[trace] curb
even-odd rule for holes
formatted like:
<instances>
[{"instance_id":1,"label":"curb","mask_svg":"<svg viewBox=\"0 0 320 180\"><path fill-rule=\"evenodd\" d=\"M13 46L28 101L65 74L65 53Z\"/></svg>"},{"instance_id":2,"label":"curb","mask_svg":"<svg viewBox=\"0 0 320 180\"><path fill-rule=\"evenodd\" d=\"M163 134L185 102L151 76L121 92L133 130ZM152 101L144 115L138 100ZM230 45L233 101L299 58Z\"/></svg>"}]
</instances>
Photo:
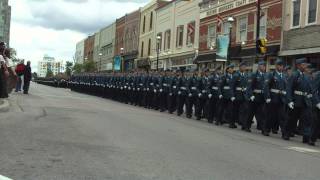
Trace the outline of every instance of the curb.
<instances>
[{"instance_id":1,"label":"curb","mask_svg":"<svg viewBox=\"0 0 320 180\"><path fill-rule=\"evenodd\" d=\"M0 114L1 112L5 112L9 111L9 107L10 105L8 101L9 100L2 99L4 100L0 100Z\"/></svg>"}]
</instances>

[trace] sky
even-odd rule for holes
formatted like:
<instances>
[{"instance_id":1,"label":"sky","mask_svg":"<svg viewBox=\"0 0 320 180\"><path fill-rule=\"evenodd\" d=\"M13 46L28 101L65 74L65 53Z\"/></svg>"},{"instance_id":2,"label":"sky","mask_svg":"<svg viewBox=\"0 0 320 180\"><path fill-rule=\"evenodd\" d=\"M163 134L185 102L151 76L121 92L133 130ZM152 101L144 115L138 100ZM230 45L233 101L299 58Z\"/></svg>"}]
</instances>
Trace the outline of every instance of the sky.
<instances>
[{"instance_id":1,"label":"sky","mask_svg":"<svg viewBox=\"0 0 320 180\"><path fill-rule=\"evenodd\" d=\"M16 49L18 57L28 60L32 62L33 71L36 71L38 61L42 59L45 54L54 57L58 60L69 61L73 61L73 57L75 52L76 44L78 42L102 28L112 23L118 18L139 8L146 4L150 0L9 0L12 10L10 44L11 47Z\"/></svg>"}]
</instances>

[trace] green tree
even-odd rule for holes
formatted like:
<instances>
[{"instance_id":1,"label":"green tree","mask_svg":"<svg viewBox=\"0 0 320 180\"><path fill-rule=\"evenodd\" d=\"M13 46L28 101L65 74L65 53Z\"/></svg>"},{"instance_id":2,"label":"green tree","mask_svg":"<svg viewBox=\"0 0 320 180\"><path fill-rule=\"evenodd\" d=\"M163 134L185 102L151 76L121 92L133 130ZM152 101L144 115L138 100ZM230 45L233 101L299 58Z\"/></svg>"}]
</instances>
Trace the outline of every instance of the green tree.
<instances>
[{"instance_id":1,"label":"green tree","mask_svg":"<svg viewBox=\"0 0 320 180\"><path fill-rule=\"evenodd\" d=\"M94 72L96 70L95 63L92 61L86 61L85 63L84 61L83 68L85 72Z\"/></svg>"},{"instance_id":2,"label":"green tree","mask_svg":"<svg viewBox=\"0 0 320 180\"><path fill-rule=\"evenodd\" d=\"M76 63L73 67L73 72L76 73L81 73L83 69L83 65L81 64Z\"/></svg>"},{"instance_id":3,"label":"green tree","mask_svg":"<svg viewBox=\"0 0 320 180\"><path fill-rule=\"evenodd\" d=\"M66 68L65 66L66 71L65 73L69 78L71 76L73 63L69 61L66 62Z\"/></svg>"},{"instance_id":4,"label":"green tree","mask_svg":"<svg viewBox=\"0 0 320 180\"><path fill-rule=\"evenodd\" d=\"M48 69L47 71L46 78L49 78L53 77L53 73L52 70Z\"/></svg>"}]
</instances>

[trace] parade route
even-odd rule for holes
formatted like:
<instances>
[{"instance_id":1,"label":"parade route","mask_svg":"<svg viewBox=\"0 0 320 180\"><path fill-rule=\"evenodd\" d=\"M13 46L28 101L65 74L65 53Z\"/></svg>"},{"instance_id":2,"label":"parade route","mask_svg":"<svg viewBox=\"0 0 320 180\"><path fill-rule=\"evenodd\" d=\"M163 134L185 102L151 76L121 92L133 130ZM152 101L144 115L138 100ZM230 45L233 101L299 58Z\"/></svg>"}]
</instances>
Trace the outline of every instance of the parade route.
<instances>
[{"instance_id":1,"label":"parade route","mask_svg":"<svg viewBox=\"0 0 320 180\"><path fill-rule=\"evenodd\" d=\"M124 180L223 180L318 180L320 176L320 146L313 147L300 143L301 137L294 138L290 141L281 140L280 135L263 136L256 131L249 133L244 132L239 129L230 129L226 126L217 126L193 119L188 119L183 116L179 117L174 114L170 114L119 103L109 100L73 92L68 89L59 89L31 83L30 95L13 93L9 99L10 105L9 112L0 113L0 174L16 180L103 180L107 179Z\"/></svg>"}]
</instances>

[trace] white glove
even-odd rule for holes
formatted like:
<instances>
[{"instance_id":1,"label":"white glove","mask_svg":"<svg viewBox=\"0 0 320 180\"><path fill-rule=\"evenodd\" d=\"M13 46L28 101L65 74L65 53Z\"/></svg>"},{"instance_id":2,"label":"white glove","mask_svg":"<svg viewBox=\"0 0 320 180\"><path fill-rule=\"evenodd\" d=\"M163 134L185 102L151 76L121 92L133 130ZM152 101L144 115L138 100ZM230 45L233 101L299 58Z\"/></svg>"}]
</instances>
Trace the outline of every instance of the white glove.
<instances>
[{"instance_id":1,"label":"white glove","mask_svg":"<svg viewBox=\"0 0 320 180\"><path fill-rule=\"evenodd\" d=\"M181 91L178 91L178 95L182 94L181 93Z\"/></svg>"},{"instance_id":2,"label":"white glove","mask_svg":"<svg viewBox=\"0 0 320 180\"><path fill-rule=\"evenodd\" d=\"M160 89L160 93L161 92L164 90Z\"/></svg>"},{"instance_id":3,"label":"white glove","mask_svg":"<svg viewBox=\"0 0 320 180\"><path fill-rule=\"evenodd\" d=\"M271 99L266 99L266 103L269 104L271 101Z\"/></svg>"},{"instance_id":4,"label":"white glove","mask_svg":"<svg viewBox=\"0 0 320 180\"><path fill-rule=\"evenodd\" d=\"M319 102L316 106L320 111L320 104Z\"/></svg>"},{"instance_id":5,"label":"white glove","mask_svg":"<svg viewBox=\"0 0 320 180\"><path fill-rule=\"evenodd\" d=\"M199 92L198 97L201 97L203 95L200 93Z\"/></svg>"},{"instance_id":6,"label":"white glove","mask_svg":"<svg viewBox=\"0 0 320 180\"><path fill-rule=\"evenodd\" d=\"M140 91L140 88L137 88L137 91Z\"/></svg>"},{"instance_id":7,"label":"white glove","mask_svg":"<svg viewBox=\"0 0 320 180\"><path fill-rule=\"evenodd\" d=\"M123 90L123 87L121 87L121 90Z\"/></svg>"},{"instance_id":8,"label":"white glove","mask_svg":"<svg viewBox=\"0 0 320 180\"><path fill-rule=\"evenodd\" d=\"M149 88L147 88L147 91L149 91Z\"/></svg>"},{"instance_id":9,"label":"white glove","mask_svg":"<svg viewBox=\"0 0 320 180\"><path fill-rule=\"evenodd\" d=\"M255 99L255 96L251 96L250 99L252 101L256 100Z\"/></svg>"},{"instance_id":10,"label":"white glove","mask_svg":"<svg viewBox=\"0 0 320 180\"><path fill-rule=\"evenodd\" d=\"M231 97L231 98L232 103L235 99L235 97Z\"/></svg>"},{"instance_id":11,"label":"white glove","mask_svg":"<svg viewBox=\"0 0 320 180\"><path fill-rule=\"evenodd\" d=\"M222 99L224 97L221 95L219 95L219 99Z\"/></svg>"},{"instance_id":12,"label":"white glove","mask_svg":"<svg viewBox=\"0 0 320 180\"><path fill-rule=\"evenodd\" d=\"M155 93L158 91L154 90L154 94Z\"/></svg>"},{"instance_id":13,"label":"white glove","mask_svg":"<svg viewBox=\"0 0 320 180\"><path fill-rule=\"evenodd\" d=\"M169 96L172 96L172 93L169 93Z\"/></svg>"},{"instance_id":14,"label":"white glove","mask_svg":"<svg viewBox=\"0 0 320 180\"><path fill-rule=\"evenodd\" d=\"M212 94L210 94L207 96L211 99L212 98Z\"/></svg>"},{"instance_id":15,"label":"white glove","mask_svg":"<svg viewBox=\"0 0 320 180\"><path fill-rule=\"evenodd\" d=\"M193 94L189 93L189 97L192 97L192 95Z\"/></svg>"},{"instance_id":16,"label":"white glove","mask_svg":"<svg viewBox=\"0 0 320 180\"><path fill-rule=\"evenodd\" d=\"M292 102L291 101L288 105L290 109L294 109L294 103Z\"/></svg>"}]
</instances>

